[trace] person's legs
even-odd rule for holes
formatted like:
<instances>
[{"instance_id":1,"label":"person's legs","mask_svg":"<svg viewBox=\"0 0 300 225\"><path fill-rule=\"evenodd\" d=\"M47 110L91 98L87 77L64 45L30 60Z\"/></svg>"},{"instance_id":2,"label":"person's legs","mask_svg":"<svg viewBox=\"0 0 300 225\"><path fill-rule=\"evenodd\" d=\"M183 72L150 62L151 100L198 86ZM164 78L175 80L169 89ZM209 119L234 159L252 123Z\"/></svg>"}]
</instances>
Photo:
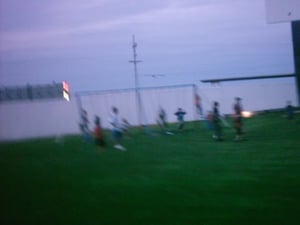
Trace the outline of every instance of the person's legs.
<instances>
[{"instance_id":1,"label":"person's legs","mask_svg":"<svg viewBox=\"0 0 300 225\"><path fill-rule=\"evenodd\" d=\"M120 142L122 137L122 133L120 132L121 131L113 130L112 135L113 135L114 143L114 148L124 151L127 149L121 145Z\"/></svg>"},{"instance_id":2,"label":"person's legs","mask_svg":"<svg viewBox=\"0 0 300 225\"><path fill-rule=\"evenodd\" d=\"M235 140L237 141L241 140L242 136L242 123L241 118L237 118L235 125L236 129L236 135Z\"/></svg>"}]
</instances>

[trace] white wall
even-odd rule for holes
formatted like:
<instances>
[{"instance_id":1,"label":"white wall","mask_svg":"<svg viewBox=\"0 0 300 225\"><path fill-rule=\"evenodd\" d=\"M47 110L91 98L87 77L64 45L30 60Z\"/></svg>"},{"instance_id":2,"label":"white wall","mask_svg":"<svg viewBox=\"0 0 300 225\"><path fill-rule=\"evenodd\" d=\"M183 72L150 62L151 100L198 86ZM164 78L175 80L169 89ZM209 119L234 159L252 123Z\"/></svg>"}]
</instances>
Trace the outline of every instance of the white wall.
<instances>
[{"instance_id":1,"label":"white wall","mask_svg":"<svg viewBox=\"0 0 300 225\"><path fill-rule=\"evenodd\" d=\"M73 95L70 102L63 100L20 102L5 103L0 105L0 140L15 140L39 137L44 137L55 136L65 134L75 134L80 133L79 126L80 119L76 99ZM81 99L83 108L88 112L90 123L90 128L93 128L94 115L97 115L101 117L103 128L109 128L109 122L108 122L112 106L118 107L120 112L120 116L126 118L133 126L138 124L135 92L130 92L117 91L96 95L82 96ZM176 117L173 115L177 107L181 107L188 111L187 120L191 120L194 118L192 113L193 109L193 88L191 86L187 87L164 90L148 90L142 93L143 106L144 114L142 124L155 124L156 118L159 105L164 106L169 118L170 122L176 121Z\"/></svg>"},{"instance_id":2,"label":"white wall","mask_svg":"<svg viewBox=\"0 0 300 225\"><path fill-rule=\"evenodd\" d=\"M0 140L14 140L38 137L56 136L62 134L71 134L79 131L76 121L78 121L78 115L75 101L69 102L62 100L54 100L50 101L19 102L0 104Z\"/></svg>"},{"instance_id":3,"label":"white wall","mask_svg":"<svg viewBox=\"0 0 300 225\"><path fill-rule=\"evenodd\" d=\"M229 114L234 113L232 109L235 97L241 97L244 110L251 111L257 111L269 109L277 109L282 108L286 106L287 101L291 101L294 106L297 106L297 92L295 82L291 81L292 82L276 83L263 83L259 84L255 83L249 84L246 83L238 85L234 85L234 81L232 84L224 86L213 86L209 85L203 86L199 88L199 92L202 97L203 101L203 106L205 111L211 110L213 101L218 101L220 104L220 109L223 114Z\"/></svg>"},{"instance_id":4,"label":"white wall","mask_svg":"<svg viewBox=\"0 0 300 225\"><path fill-rule=\"evenodd\" d=\"M78 110L75 97L72 97L70 102L62 100L10 103L0 104L0 140L14 140L38 137L54 136L64 134L72 134L79 133L78 125L79 121ZM221 114L231 114L234 97L242 97L244 109L252 111L270 109L281 108L285 106L288 99L295 105L297 105L297 99L295 82L287 82L285 83L275 83L232 85L211 87L210 85L198 87L199 93L202 98L203 107L205 111L211 110L212 101L219 101ZM144 109L146 117L145 123L154 124L156 119L159 105L163 106L167 112L169 121L176 121L174 113L179 106L187 111L186 120L193 120L195 117L194 101L192 88L188 88L164 90L155 90L143 92L142 96ZM131 92L126 93L120 92L102 94L83 98L82 103L84 108L88 111L90 121L93 122L94 115L100 115L104 127L108 127L108 118L111 110L111 106L116 105L120 110L121 117L126 117L133 124L137 124L137 112L135 102L135 94Z\"/></svg>"},{"instance_id":5,"label":"white wall","mask_svg":"<svg viewBox=\"0 0 300 225\"><path fill-rule=\"evenodd\" d=\"M174 114L177 110L179 106L188 112L185 118L187 121L194 120L195 116L194 101L194 91L193 86L185 86L187 87L182 87L159 89L144 89L140 91L142 102L142 117L140 123L138 117L138 113L136 101L136 95L134 91L122 91L83 96L81 98L83 108L87 111L90 116L90 120L93 120L94 116L96 115L100 116L102 126L106 128L110 127L108 119L109 120L112 106L118 107L121 118L126 118L131 125L146 124L155 124L160 105L164 108L167 114L167 118L168 122L176 122L176 117Z\"/></svg>"}]
</instances>

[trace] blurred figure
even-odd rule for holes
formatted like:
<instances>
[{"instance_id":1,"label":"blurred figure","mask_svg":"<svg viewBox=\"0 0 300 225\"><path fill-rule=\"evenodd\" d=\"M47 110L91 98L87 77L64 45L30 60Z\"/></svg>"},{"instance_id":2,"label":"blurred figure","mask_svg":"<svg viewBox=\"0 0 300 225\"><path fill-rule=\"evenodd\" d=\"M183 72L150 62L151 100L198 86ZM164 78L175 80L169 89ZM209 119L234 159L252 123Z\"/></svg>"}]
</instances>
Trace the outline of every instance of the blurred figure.
<instances>
[{"instance_id":1,"label":"blurred figure","mask_svg":"<svg viewBox=\"0 0 300 225\"><path fill-rule=\"evenodd\" d=\"M235 140L238 141L242 139L243 129L242 131L243 126L242 115L242 111L241 98L237 97L236 99L235 97L235 102L233 106L234 114L233 116L235 129L236 131L236 135Z\"/></svg>"},{"instance_id":2,"label":"blurred figure","mask_svg":"<svg viewBox=\"0 0 300 225\"><path fill-rule=\"evenodd\" d=\"M178 129L181 130L183 129L184 125L184 115L187 113L181 109L183 108L178 108L177 112L173 113L177 116L178 125Z\"/></svg>"},{"instance_id":3,"label":"blurred figure","mask_svg":"<svg viewBox=\"0 0 300 225\"><path fill-rule=\"evenodd\" d=\"M169 135L173 135L173 133L168 131L167 128L168 127L167 122L166 113L164 109L160 106L158 114L157 123L158 125L164 133Z\"/></svg>"},{"instance_id":4,"label":"blurred figure","mask_svg":"<svg viewBox=\"0 0 300 225\"><path fill-rule=\"evenodd\" d=\"M122 131L124 134L128 134L129 130L129 129L131 126L129 122L126 120L128 119L122 118L121 127Z\"/></svg>"},{"instance_id":5,"label":"blurred figure","mask_svg":"<svg viewBox=\"0 0 300 225\"><path fill-rule=\"evenodd\" d=\"M222 132L221 119L219 111L219 104L218 102L214 102L213 107L213 112L212 116L213 128L214 133L213 134L213 138L217 140L217 141L221 141L222 139Z\"/></svg>"},{"instance_id":6,"label":"blurred figure","mask_svg":"<svg viewBox=\"0 0 300 225\"><path fill-rule=\"evenodd\" d=\"M81 115L81 121L79 125L84 139L86 142L90 142L91 140L91 136L89 126L88 114L86 110L82 109L81 113L80 117Z\"/></svg>"},{"instance_id":7,"label":"blurred figure","mask_svg":"<svg viewBox=\"0 0 300 225\"><path fill-rule=\"evenodd\" d=\"M291 101L288 101L287 103L286 110L287 117L290 121L291 120L294 118L294 106L292 106Z\"/></svg>"},{"instance_id":8,"label":"blurred figure","mask_svg":"<svg viewBox=\"0 0 300 225\"><path fill-rule=\"evenodd\" d=\"M164 109L160 106L158 113L157 123L162 130L165 130L167 127L166 117L166 113Z\"/></svg>"},{"instance_id":9,"label":"blurred figure","mask_svg":"<svg viewBox=\"0 0 300 225\"><path fill-rule=\"evenodd\" d=\"M203 114L201 103L201 98L200 97L196 92L195 97L195 105L197 112L198 114L199 112L200 118L204 115Z\"/></svg>"},{"instance_id":10,"label":"blurred figure","mask_svg":"<svg viewBox=\"0 0 300 225\"><path fill-rule=\"evenodd\" d=\"M110 117L109 122L111 125L111 130L112 138L114 142L114 148L115 148L122 151L126 151L126 148L120 144L122 137L122 130L119 117L118 110L116 107L112 107L112 111Z\"/></svg>"},{"instance_id":11,"label":"blurred figure","mask_svg":"<svg viewBox=\"0 0 300 225\"><path fill-rule=\"evenodd\" d=\"M205 125L208 130L212 130L213 128L213 115L212 111L208 111L205 118Z\"/></svg>"},{"instance_id":12,"label":"blurred figure","mask_svg":"<svg viewBox=\"0 0 300 225\"><path fill-rule=\"evenodd\" d=\"M97 116L96 115L95 120L94 137L95 143L97 147L100 152L104 149L106 145L104 137L103 131L101 127L101 123L100 118L101 117Z\"/></svg>"}]
</instances>

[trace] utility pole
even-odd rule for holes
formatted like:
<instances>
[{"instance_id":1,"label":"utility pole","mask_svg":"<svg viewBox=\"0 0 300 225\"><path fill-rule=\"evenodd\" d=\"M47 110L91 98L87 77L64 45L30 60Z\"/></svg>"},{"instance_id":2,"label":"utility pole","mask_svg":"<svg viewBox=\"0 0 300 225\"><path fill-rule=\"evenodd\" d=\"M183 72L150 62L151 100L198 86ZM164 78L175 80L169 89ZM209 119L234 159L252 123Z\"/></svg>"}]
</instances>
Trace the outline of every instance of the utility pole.
<instances>
[{"instance_id":1,"label":"utility pole","mask_svg":"<svg viewBox=\"0 0 300 225\"><path fill-rule=\"evenodd\" d=\"M143 61L137 60L137 54L136 52L137 44L135 40L135 36L133 34L132 40L133 56L133 60L128 61L131 63L133 63L134 67L135 86L136 99L137 111L138 121L138 125L140 125L142 124L141 111L141 99L139 89L139 82L138 77L137 64Z\"/></svg>"}]
</instances>

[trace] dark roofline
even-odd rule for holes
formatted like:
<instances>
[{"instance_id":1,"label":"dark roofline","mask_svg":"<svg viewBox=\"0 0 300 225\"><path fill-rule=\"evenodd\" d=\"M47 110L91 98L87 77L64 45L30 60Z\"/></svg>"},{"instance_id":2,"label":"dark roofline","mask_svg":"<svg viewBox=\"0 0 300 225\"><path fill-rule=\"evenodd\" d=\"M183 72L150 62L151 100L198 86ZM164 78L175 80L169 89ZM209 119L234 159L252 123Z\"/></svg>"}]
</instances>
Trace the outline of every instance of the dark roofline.
<instances>
[{"instance_id":1,"label":"dark roofline","mask_svg":"<svg viewBox=\"0 0 300 225\"><path fill-rule=\"evenodd\" d=\"M201 82L206 83L216 83L220 82L235 81L249 80L260 79L266 79L283 78L292 77L296 77L296 74L288 74L284 75L276 75L260 76L242 77L229 78L213 79L205 80L201 80Z\"/></svg>"}]
</instances>

